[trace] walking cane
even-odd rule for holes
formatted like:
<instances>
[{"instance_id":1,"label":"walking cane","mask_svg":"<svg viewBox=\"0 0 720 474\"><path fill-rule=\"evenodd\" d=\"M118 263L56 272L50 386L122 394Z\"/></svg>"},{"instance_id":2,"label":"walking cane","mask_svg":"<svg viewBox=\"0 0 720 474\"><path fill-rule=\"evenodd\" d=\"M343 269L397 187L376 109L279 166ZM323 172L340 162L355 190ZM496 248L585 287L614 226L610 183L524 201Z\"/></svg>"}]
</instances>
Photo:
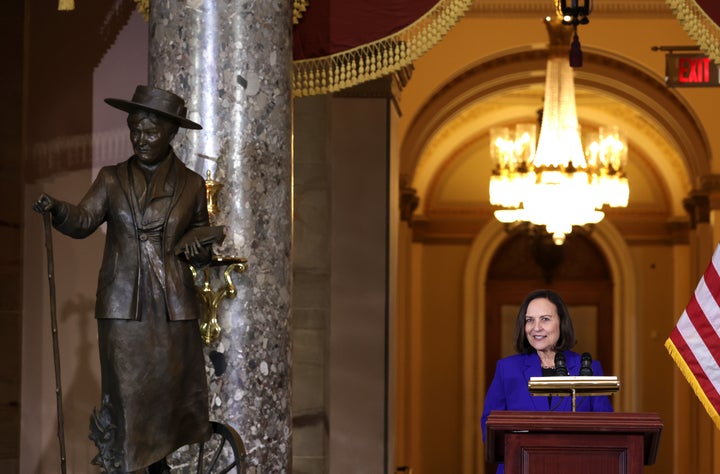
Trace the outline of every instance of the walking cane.
<instances>
[{"instance_id":1,"label":"walking cane","mask_svg":"<svg viewBox=\"0 0 720 474\"><path fill-rule=\"evenodd\" d=\"M47 257L47 262L49 289L51 320L55 377L58 427L58 435L60 447L60 452L61 470L62 474L66 474L66 460L64 430L64 422L62 404L62 395L59 350L55 292L52 235L51 217L50 212L44 211L43 215L45 235L45 242Z\"/></svg>"}]
</instances>

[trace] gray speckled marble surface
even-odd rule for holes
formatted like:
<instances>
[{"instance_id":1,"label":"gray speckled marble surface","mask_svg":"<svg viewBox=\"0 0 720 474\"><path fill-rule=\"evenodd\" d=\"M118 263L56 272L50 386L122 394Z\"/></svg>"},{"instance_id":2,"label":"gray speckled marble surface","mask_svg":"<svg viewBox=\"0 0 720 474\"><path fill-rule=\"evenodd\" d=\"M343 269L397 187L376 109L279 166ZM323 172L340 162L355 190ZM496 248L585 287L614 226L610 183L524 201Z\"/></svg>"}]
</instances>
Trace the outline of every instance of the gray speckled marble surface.
<instances>
[{"instance_id":1,"label":"gray speckled marble surface","mask_svg":"<svg viewBox=\"0 0 720 474\"><path fill-rule=\"evenodd\" d=\"M291 471L291 374L290 329L292 215L291 94L291 29L292 3L282 0L244 1L214 0L155 0L152 5L150 20L150 84L175 92L187 100L189 118L204 125L202 131L180 131L174 143L176 151L186 164L205 177L208 170L224 185L218 196L220 210L215 222L228 228L225 241L216 253L245 257L248 261L247 272L233 275L238 297L220 302L219 315L222 334L206 351L227 361L227 369L219 376L208 358L211 418L233 426L243 438L248 454L248 472L282 473ZM215 269L214 279L218 285L221 269Z\"/></svg>"}]
</instances>

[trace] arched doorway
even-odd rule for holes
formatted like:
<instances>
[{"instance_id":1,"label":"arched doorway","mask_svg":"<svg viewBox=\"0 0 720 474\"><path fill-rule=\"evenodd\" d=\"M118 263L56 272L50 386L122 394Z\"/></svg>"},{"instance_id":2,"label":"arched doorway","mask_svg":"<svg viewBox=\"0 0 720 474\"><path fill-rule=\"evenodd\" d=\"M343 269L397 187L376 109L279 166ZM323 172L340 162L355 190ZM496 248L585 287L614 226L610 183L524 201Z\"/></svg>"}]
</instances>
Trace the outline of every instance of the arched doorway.
<instances>
[{"instance_id":1,"label":"arched doorway","mask_svg":"<svg viewBox=\"0 0 720 474\"><path fill-rule=\"evenodd\" d=\"M548 234L519 230L509 235L494 253L488 269L484 315L485 332L484 343L477 349L485 351L485 387L488 387L495 371L495 364L498 359L515 353L513 331L518 309L525 295L534 289L547 288L557 291L564 298L572 317L577 340L576 351L589 353L601 362L606 371L613 367L613 287L611 273L603 253L585 232L574 231L562 246L554 245ZM494 472L493 466L487 465L485 473Z\"/></svg>"}]
</instances>

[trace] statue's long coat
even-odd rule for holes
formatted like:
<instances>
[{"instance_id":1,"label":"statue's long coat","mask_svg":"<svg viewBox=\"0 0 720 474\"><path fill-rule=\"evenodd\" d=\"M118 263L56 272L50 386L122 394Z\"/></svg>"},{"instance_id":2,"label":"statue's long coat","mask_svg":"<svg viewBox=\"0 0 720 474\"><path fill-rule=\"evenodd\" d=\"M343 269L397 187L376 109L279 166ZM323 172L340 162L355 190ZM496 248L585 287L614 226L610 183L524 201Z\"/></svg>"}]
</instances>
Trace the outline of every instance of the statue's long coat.
<instances>
[{"instance_id":1,"label":"statue's long coat","mask_svg":"<svg viewBox=\"0 0 720 474\"><path fill-rule=\"evenodd\" d=\"M198 321L201 309L190 268L174 252L177 242L189 229L208 225L205 185L202 177L187 168L171 151L148 182L132 158L120 164L103 168L85 196L77 206L61 202L53 223L58 230L74 238L87 237L106 221L107 231L104 253L98 280L96 310L98 325L103 401L97 420L109 419L101 428L113 433L106 447L99 446L101 455L123 466L118 472L140 469L160 459L180 446L204 440L209 434L207 386Z\"/></svg>"}]
</instances>

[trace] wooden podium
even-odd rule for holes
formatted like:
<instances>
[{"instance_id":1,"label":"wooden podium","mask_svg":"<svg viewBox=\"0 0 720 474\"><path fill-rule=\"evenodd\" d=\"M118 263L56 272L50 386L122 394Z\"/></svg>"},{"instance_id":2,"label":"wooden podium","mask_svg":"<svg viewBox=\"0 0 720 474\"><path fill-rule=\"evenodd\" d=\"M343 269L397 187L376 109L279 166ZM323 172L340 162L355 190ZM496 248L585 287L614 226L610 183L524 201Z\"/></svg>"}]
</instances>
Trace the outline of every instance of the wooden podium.
<instances>
[{"instance_id":1,"label":"wooden podium","mask_svg":"<svg viewBox=\"0 0 720 474\"><path fill-rule=\"evenodd\" d=\"M513 474L642 474L645 465L653 465L656 459L663 424L659 416L653 413L545 412L505 411L492 411L487 419L486 448L486 461L494 463L505 462L505 473Z\"/></svg>"}]
</instances>

